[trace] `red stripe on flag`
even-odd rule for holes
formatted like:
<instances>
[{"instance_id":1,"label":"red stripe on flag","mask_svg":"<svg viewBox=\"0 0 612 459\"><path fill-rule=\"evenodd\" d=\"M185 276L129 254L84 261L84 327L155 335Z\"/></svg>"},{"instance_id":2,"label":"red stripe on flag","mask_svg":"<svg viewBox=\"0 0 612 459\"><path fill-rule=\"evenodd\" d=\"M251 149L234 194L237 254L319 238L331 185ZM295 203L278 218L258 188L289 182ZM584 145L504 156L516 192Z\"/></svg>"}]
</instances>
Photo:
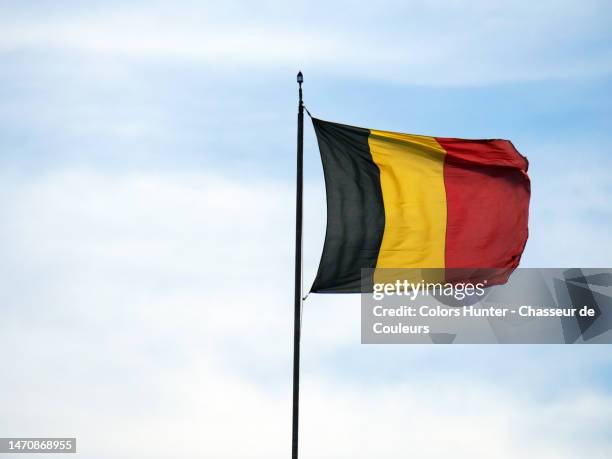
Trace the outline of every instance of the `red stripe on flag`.
<instances>
[{"instance_id":1,"label":"red stripe on flag","mask_svg":"<svg viewBox=\"0 0 612 459\"><path fill-rule=\"evenodd\" d=\"M530 184L527 172L528 164L526 159L517 152L511 142L503 140L479 140L475 141L449 138L435 138L447 152L445 161L444 178L447 200L447 223L445 253L445 268L508 268L508 274L518 265L528 237L528 210L530 195Z\"/></svg>"}]
</instances>

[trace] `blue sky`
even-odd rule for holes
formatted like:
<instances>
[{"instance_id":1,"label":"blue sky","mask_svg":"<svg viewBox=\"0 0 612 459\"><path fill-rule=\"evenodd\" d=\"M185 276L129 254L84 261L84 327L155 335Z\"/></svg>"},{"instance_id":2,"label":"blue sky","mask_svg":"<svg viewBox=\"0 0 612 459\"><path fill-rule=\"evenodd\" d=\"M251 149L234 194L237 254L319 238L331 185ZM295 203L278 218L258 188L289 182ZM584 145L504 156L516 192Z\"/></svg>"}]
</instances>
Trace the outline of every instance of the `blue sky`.
<instances>
[{"instance_id":1,"label":"blue sky","mask_svg":"<svg viewBox=\"0 0 612 459\"><path fill-rule=\"evenodd\" d=\"M521 265L535 267L607 267L612 259L610 202L612 59L611 8L607 2L379 2L372 4L337 2L84 2L1 2L0 7L0 200L3 216L0 231L2 287L0 291L0 357L11 364L0 382L0 431L6 436L77 436L83 458L131 457L286 457L289 450L296 71L305 72L305 104L317 117L367 127L441 136L509 138L529 160L533 188L529 242ZM358 296L311 296L305 304L303 347L303 458L396 457L419 452L419 457L480 457L606 458L611 456L612 360L605 346L466 346L462 347L360 346ZM325 218L322 172L313 132L307 121L305 159L305 285L310 286L320 256Z\"/></svg>"}]
</instances>

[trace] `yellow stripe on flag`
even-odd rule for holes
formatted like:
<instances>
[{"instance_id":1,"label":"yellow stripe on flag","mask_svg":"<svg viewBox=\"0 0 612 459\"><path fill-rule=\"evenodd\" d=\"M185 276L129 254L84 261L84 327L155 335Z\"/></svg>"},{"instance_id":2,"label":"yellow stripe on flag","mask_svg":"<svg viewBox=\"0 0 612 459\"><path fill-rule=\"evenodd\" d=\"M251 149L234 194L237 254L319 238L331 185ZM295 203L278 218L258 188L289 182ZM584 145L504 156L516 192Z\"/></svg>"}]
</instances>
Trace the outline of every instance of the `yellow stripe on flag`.
<instances>
[{"instance_id":1,"label":"yellow stripe on flag","mask_svg":"<svg viewBox=\"0 0 612 459\"><path fill-rule=\"evenodd\" d=\"M447 218L447 206L443 172L446 153L434 137L394 133L383 131L371 130L368 140L371 156L380 170L380 177L385 215L385 224L383 237L377 261L376 268L445 268L445 242Z\"/></svg>"}]
</instances>

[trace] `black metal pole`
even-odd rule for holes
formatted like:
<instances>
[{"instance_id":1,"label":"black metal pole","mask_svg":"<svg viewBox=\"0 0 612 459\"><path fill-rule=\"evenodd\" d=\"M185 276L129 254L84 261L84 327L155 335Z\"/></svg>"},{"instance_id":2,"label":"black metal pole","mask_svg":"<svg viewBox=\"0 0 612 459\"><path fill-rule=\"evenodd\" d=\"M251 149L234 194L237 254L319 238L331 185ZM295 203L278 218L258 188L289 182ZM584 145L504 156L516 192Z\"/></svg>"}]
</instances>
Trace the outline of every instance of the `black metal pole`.
<instances>
[{"instance_id":1,"label":"black metal pole","mask_svg":"<svg viewBox=\"0 0 612 459\"><path fill-rule=\"evenodd\" d=\"M297 76L297 81L299 85L298 123L297 136L297 168L296 191L296 217L295 262L294 320L293 386L292 432L292 459L298 459L298 430L299 408L299 390L300 356L301 317L302 295L302 234L303 198L303 115L302 87L303 77L300 71Z\"/></svg>"}]
</instances>

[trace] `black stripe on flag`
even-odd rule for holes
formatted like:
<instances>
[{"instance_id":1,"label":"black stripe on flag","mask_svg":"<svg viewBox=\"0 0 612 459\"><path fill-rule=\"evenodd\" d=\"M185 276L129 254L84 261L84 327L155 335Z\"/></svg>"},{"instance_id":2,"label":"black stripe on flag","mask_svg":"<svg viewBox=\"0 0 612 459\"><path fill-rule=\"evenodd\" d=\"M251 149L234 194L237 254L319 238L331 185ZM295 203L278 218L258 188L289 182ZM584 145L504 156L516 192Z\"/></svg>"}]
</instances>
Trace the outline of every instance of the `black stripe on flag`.
<instances>
[{"instance_id":1,"label":"black stripe on flag","mask_svg":"<svg viewBox=\"0 0 612 459\"><path fill-rule=\"evenodd\" d=\"M373 161L368 144L369 130L345 125L327 122L313 118L313 123L317 138L323 165L327 200L327 227L323 251L317 275L310 292L329 293L359 293L361 289L361 268L375 268L384 230L385 219L379 168Z\"/></svg>"}]
</instances>

